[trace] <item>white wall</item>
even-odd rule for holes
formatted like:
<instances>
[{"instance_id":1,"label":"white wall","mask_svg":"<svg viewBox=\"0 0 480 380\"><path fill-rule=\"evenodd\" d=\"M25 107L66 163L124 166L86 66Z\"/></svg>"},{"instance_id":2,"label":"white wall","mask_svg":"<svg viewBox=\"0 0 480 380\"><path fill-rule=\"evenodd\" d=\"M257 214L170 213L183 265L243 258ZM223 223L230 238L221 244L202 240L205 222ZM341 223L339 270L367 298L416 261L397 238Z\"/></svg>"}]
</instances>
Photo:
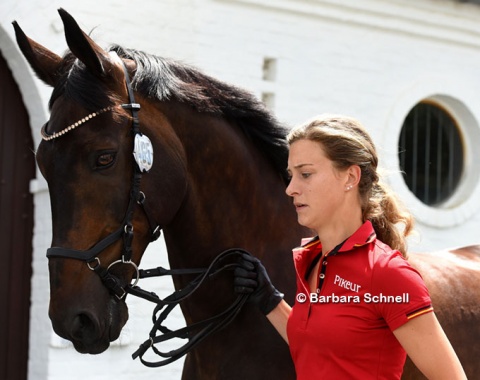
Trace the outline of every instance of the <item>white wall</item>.
<instances>
[{"instance_id":1,"label":"white wall","mask_svg":"<svg viewBox=\"0 0 480 380\"><path fill-rule=\"evenodd\" d=\"M322 112L345 113L359 118L369 129L381 153L381 162L391 171L390 182L418 217L418 237L411 241L412 250L428 250L478 243L480 190L477 179L478 161L474 151L479 144L480 103L477 94L480 87L480 7L451 0L146 0L138 1L114 0L97 1L3 0L0 4L0 47L21 89L30 115L34 140L39 142L39 128L48 117L46 106L50 90L31 76L31 72L13 42L12 20L16 19L29 36L60 54L66 49L61 22L56 9L63 6L103 46L113 43L179 59L196 66L216 77L247 88L259 96L266 93L273 94L273 110L280 120L292 126ZM51 232L47 190L41 178L31 184L35 197L35 225L32 291L30 357L30 380L83 379L149 379L155 377L180 379L181 362L159 369L148 369L129 357L148 335L151 307L144 301L129 299L131 318L120 341L104 354L97 356L80 355L52 333L47 315L48 299L48 276L45 250L49 245ZM469 143L467 170L462 199L445 209L432 209L423 205L410 194L398 173L396 144L405 115L420 100L434 97L440 101L461 121L466 139ZM160 242L146 253L149 266L165 265L165 251ZM264 58L276 59L276 77L272 82L261 79ZM157 294L167 295L172 283L166 280L156 283ZM179 325L183 322L180 317L173 322Z\"/></svg>"}]
</instances>

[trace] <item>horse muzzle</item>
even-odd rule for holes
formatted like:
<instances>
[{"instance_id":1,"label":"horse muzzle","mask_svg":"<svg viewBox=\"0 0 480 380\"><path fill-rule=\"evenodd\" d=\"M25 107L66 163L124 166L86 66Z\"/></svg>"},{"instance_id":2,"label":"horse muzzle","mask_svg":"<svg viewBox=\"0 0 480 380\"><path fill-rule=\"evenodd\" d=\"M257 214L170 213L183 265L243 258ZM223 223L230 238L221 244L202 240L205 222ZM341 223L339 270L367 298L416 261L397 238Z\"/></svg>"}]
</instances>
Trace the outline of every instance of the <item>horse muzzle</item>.
<instances>
[{"instance_id":1,"label":"horse muzzle","mask_svg":"<svg viewBox=\"0 0 480 380\"><path fill-rule=\"evenodd\" d=\"M124 302L119 302L110 297L109 301L104 306L108 310L98 310L101 304L89 309L66 305L62 305L63 312L58 310L51 301L50 305L49 316L51 320L53 329L57 335L72 342L75 349L80 353L97 354L101 353L108 349L110 343L118 338L123 327L128 319L128 308ZM98 319L98 315L107 316L103 319Z\"/></svg>"},{"instance_id":2,"label":"horse muzzle","mask_svg":"<svg viewBox=\"0 0 480 380\"><path fill-rule=\"evenodd\" d=\"M118 338L121 330L128 319L128 308L124 301L117 298L107 290L98 276L88 269L82 261L53 258L49 260L50 280L50 294L49 315L54 330L57 335L72 342L76 350L82 353L90 353L95 354L105 351L109 346L110 342Z\"/></svg>"}]
</instances>

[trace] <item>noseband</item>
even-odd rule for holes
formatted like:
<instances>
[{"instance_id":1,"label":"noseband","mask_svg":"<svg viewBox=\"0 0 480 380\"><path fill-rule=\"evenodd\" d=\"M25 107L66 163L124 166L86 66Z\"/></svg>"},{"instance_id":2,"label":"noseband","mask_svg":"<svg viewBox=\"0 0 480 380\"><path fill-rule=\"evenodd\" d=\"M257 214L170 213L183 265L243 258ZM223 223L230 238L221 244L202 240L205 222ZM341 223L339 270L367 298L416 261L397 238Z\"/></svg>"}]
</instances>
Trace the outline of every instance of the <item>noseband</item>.
<instances>
[{"instance_id":1,"label":"noseband","mask_svg":"<svg viewBox=\"0 0 480 380\"><path fill-rule=\"evenodd\" d=\"M98 242L88 250L77 250L59 247L47 248L47 258L58 257L69 258L84 261L90 269L99 275L104 285L121 301L128 293L157 304L152 314L154 325L149 335L149 339L144 342L133 355L133 359L139 357L143 364L150 367L159 367L179 359L195 347L208 336L229 324L240 311L249 295L238 295L234 302L224 311L207 319L173 331L162 324L172 310L197 290L204 281L226 270L231 270L237 266L235 258L247 252L241 249L229 249L219 254L207 268L178 269L168 270L161 267L145 270L139 269L132 260L133 214L136 204L140 205L144 212L150 225L151 241L158 239L161 233L161 226L155 223L145 204L146 196L139 188L143 172L148 172L153 165L153 149L150 140L140 132L138 113L141 104L136 103L128 72L123 62L114 52L109 52L114 59L121 62L124 71L129 103L104 108L87 116L56 133L49 134L46 129L47 124L41 128L42 137L46 142L60 137L100 114L111 111L116 107L130 110L132 117L132 133L134 137L134 150L133 155L135 159L129 202L125 216L119 228ZM164 275L197 275L188 285L162 300L155 293L146 291L136 285L139 279ZM99 254L119 239L123 239L123 245L121 259L114 261L106 268L101 265ZM125 264L134 266L136 274L135 283L122 286L121 281L108 270L116 264ZM162 352L154 346L174 338L187 339L189 341L179 348L168 352ZM143 359L143 356L149 348L164 359L157 362L150 362Z\"/></svg>"}]
</instances>

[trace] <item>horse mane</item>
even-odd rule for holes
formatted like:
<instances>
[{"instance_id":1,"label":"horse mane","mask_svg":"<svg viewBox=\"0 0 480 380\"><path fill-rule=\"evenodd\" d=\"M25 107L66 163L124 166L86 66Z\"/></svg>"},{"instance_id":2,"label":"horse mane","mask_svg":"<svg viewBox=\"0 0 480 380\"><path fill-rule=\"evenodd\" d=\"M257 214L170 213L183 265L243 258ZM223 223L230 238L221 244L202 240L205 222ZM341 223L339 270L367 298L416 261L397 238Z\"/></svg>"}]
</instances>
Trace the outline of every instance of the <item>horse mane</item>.
<instances>
[{"instance_id":1,"label":"horse mane","mask_svg":"<svg viewBox=\"0 0 480 380\"><path fill-rule=\"evenodd\" d=\"M221 117L237 125L271 163L275 171L279 173L287 184L288 176L286 171L288 152L288 146L286 140L287 128L279 123L267 109L264 104L247 91L209 76L193 67L177 61L152 55L133 49L126 49L114 44L110 49L118 54L121 58L133 60L137 67L132 80L133 88L148 98L163 101L176 101L187 104L200 113L208 113ZM49 103L50 109L58 97L62 96L78 103L89 112L95 112L113 102L119 102L115 95L107 92L104 83L84 68L86 67L68 51L63 58L63 65L58 73L59 80L52 93Z\"/></svg>"},{"instance_id":2,"label":"horse mane","mask_svg":"<svg viewBox=\"0 0 480 380\"><path fill-rule=\"evenodd\" d=\"M152 55L133 49L126 49L116 45L111 47L121 58L133 60L136 64L137 68L132 80L132 85L134 89L147 97L161 101L173 100L187 104L200 113L208 113L224 118L240 127L243 132L269 160L277 172L287 181L287 175L286 171L288 152L288 146L286 140L287 128L280 124L267 109L264 104L247 91L209 76L193 67L177 61Z\"/></svg>"}]
</instances>

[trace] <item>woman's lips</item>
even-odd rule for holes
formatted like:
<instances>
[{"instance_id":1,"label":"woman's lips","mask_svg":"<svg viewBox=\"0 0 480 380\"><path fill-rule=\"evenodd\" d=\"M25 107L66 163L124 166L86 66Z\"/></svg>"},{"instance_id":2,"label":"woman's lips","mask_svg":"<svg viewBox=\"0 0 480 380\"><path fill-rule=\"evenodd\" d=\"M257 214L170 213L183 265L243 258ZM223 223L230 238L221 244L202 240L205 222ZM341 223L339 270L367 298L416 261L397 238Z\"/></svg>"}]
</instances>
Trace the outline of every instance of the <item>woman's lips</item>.
<instances>
[{"instance_id":1,"label":"woman's lips","mask_svg":"<svg viewBox=\"0 0 480 380\"><path fill-rule=\"evenodd\" d=\"M294 203L295 208L297 211L297 212L302 210L307 207L305 204L298 203Z\"/></svg>"}]
</instances>

